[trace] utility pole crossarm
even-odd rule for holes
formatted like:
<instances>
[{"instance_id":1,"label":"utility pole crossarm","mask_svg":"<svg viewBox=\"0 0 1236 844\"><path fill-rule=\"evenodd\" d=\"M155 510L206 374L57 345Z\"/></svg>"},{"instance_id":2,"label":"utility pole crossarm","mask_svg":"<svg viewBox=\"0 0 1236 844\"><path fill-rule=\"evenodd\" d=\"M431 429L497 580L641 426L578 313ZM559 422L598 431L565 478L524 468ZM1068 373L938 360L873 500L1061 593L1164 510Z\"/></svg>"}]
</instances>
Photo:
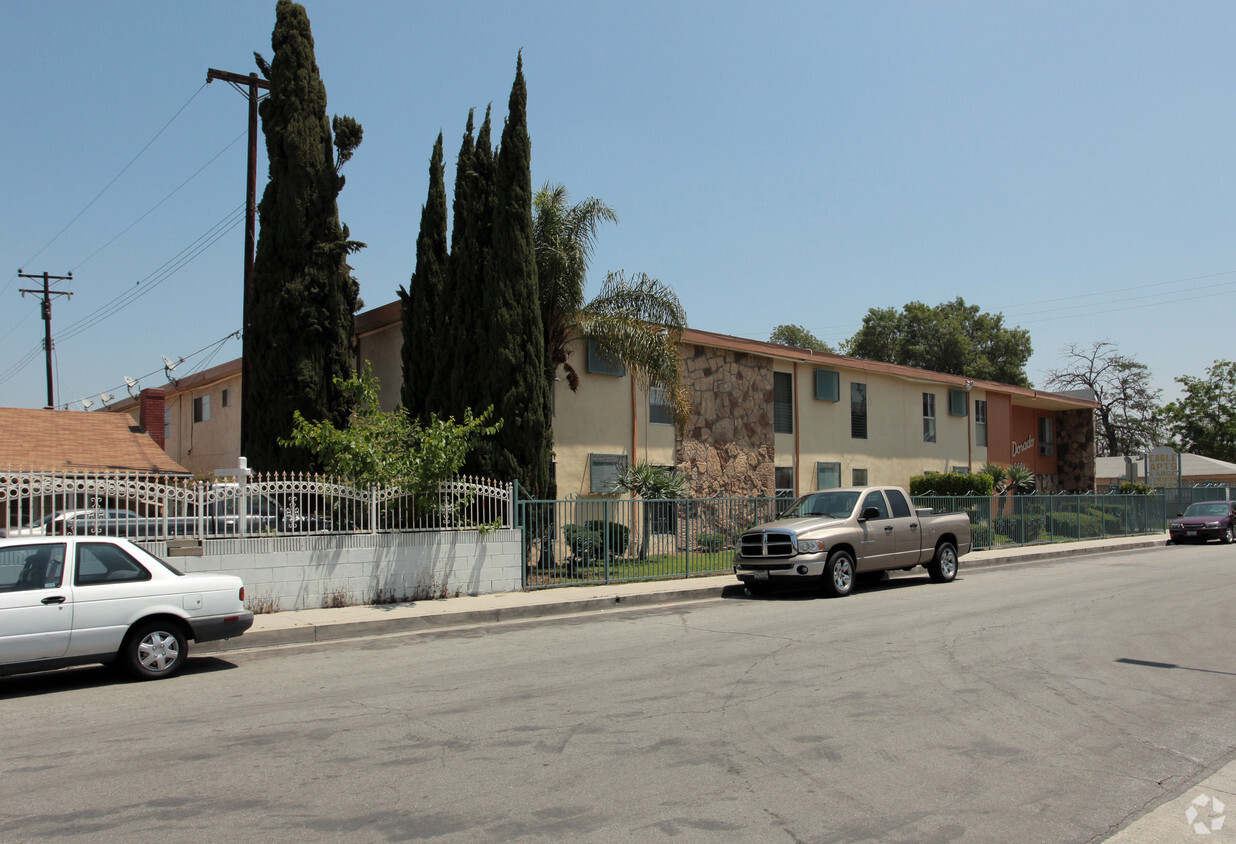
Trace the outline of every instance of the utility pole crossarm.
<instances>
[{"instance_id":1,"label":"utility pole crossarm","mask_svg":"<svg viewBox=\"0 0 1236 844\"><path fill-rule=\"evenodd\" d=\"M26 274L19 268L17 277L32 279L42 279L42 289L19 289L23 297L27 293L42 297L42 317L44 321L44 343L46 363L47 395L47 401L46 408L51 409L54 405L54 391L52 357L51 316L51 296L62 295L71 298L72 292L54 290L50 289L50 281L55 280L72 281L72 272L65 276L53 276L46 272L39 274Z\"/></svg>"},{"instance_id":2,"label":"utility pole crossarm","mask_svg":"<svg viewBox=\"0 0 1236 844\"><path fill-rule=\"evenodd\" d=\"M258 88L268 90L270 86L268 81L254 74L246 75L209 68L207 78L207 84L216 79L244 86L253 85Z\"/></svg>"}]
</instances>

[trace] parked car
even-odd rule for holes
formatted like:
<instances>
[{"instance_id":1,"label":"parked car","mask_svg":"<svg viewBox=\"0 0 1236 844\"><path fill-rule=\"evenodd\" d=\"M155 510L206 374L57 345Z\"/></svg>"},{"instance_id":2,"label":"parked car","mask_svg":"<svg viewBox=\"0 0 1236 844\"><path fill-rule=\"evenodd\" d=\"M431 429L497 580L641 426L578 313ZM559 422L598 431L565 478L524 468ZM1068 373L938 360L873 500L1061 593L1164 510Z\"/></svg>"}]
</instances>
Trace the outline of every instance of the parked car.
<instances>
[{"instance_id":1,"label":"parked car","mask_svg":"<svg viewBox=\"0 0 1236 844\"><path fill-rule=\"evenodd\" d=\"M0 529L0 537L86 534L91 532L99 533L98 527L108 521L130 516L134 517L138 514L128 511L107 510L99 508L91 509L70 509L57 511L22 527L6 530Z\"/></svg>"},{"instance_id":2,"label":"parked car","mask_svg":"<svg viewBox=\"0 0 1236 844\"><path fill-rule=\"evenodd\" d=\"M1225 544L1232 544L1236 527L1236 502L1226 501L1193 502L1182 514L1178 514L1170 523L1169 532L1170 539L1172 543L1204 542L1214 538Z\"/></svg>"},{"instance_id":3,"label":"parked car","mask_svg":"<svg viewBox=\"0 0 1236 844\"><path fill-rule=\"evenodd\" d=\"M802 585L822 583L827 594L838 597L850 594L856 579L877 579L890 569L908 570L923 564L934 582L950 582L956 577L959 557L971 550L971 525L965 513L935 514L929 509L913 509L906 491L893 487L851 487L808 493L792 503L777 520L743 532L734 559L734 573L751 592L773 585Z\"/></svg>"},{"instance_id":4,"label":"parked car","mask_svg":"<svg viewBox=\"0 0 1236 844\"><path fill-rule=\"evenodd\" d=\"M170 676L184 667L190 638L198 643L241 636L253 623L253 613L244 608L244 585L238 576L204 573L186 574L123 538L62 536L0 538L0 676L91 663L114 663L143 680Z\"/></svg>"}]
</instances>

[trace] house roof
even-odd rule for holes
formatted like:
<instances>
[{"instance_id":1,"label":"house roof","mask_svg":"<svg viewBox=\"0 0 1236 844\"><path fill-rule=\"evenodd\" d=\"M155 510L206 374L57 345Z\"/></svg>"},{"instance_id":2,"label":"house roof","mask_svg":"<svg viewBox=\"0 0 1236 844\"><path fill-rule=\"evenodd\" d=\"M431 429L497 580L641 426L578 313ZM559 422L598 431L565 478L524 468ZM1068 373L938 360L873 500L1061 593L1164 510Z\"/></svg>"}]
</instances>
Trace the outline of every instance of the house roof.
<instances>
[{"instance_id":1,"label":"house roof","mask_svg":"<svg viewBox=\"0 0 1236 844\"><path fill-rule=\"evenodd\" d=\"M1038 407L1047 410L1063 410L1099 407L1098 402L1091 397L1072 392L1052 392L1022 387L981 379L974 379L895 364L867 360L688 328L683 331L681 342L731 350L784 360L884 374L909 380L953 386L959 388L974 387L993 390L1010 395L1013 405ZM162 387L168 395L200 387L235 376L241 369L241 359L237 358ZM356 315L355 330L359 337L399 324L401 301L397 300ZM137 402L130 399L112 403L109 410L127 410Z\"/></svg>"},{"instance_id":2,"label":"house roof","mask_svg":"<svg viewBox=\"0 0 1236 844\"><path fill-rule=\"evenodd\" d=\"M39 409L0 408L0 469L41 471L131 471L147 473L187 475L191 473L166 454L152 438L126 414Z\"/></svg>"},{"instance_id":3,"label":"house roof","mask_svg":"<svg viewBox=\"0 0 1236 844\"><path fill-rule=\"evenodd\" d=\"M1182 478L1223 476L1227 475L1236 477L1236 464L1195 454L1183 453L1180 462ZM1125 476L1125 456L1096 458L1095 478L1116 478ZM1144 453L1130 457L1139 468L1139 476L1144 475Z\"/></svg>"}]
</instances>

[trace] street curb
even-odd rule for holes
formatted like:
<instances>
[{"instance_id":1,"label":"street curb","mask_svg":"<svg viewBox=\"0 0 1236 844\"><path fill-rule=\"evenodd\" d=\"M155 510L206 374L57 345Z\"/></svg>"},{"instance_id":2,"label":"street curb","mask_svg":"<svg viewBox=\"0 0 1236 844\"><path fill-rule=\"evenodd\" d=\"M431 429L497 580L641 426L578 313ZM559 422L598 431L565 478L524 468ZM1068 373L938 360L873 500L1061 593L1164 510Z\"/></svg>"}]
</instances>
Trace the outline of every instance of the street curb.
<instances>
[{"instance_id":1,"label":"street curb","mask_svg":"<svg viewBox=\"0 0 1236 844\"><path fill-rule=\"evenodd\" d=\"M1006 556L996 559L984 560L980 555L989 551L978 551L960 559L959 570L984 568L1028 562L1038 562L1054 559L1141 549L1166 546L1167 540L1162 536L1151 536L1142 541L1117 543L1081 548L1070 547L1066 545L1044 546L1042 551L1019 552L1014 556Z\"/></svg>"},{"instance_id":2,"label":"street curb","mask_svg":"<svg viewBox=\"0 0 1236 844\"><path fill-rule=\"evenodd\" d=\"M721 586L699 587L629 595L615 595L577 600L479 610L470 610L395 618L321 624L304 624L296 627L247 633L239 638L206 643L194 649L196 655L282 645L319 643L366 636L392 634L488 623L506 622L576 614L614 609L661 605L719 598L728 594L740 594L743 590L741 583L728 583Z\"/></svg>"},{"instance_id":3,"label":"street curb","mask_svg":"<svg viewBox=\"0 0 1236 844\"><path fill-rule=\"evenodd\" d=\"M722 584L683 585L652 592L616 594L570 600L557 600L506 607L436 612L385 618L317 623L302 622L286 628L251 631L238 638L206 643L193 649L195 654L203 655L286 645L321 643L368 636L397 634L491 623L498 623L612 610L705 600L742 595L744 591L742 584L730 581ZM1127 540L1082 548L1065 545L1044 546L1041 551L1003 549L999 557L984 560L985 550L962 557L960 571L981 569L1079 556L1145 549L1165 545L1167 539L1159 535L1132 542Z\"/></svg>"}]
</instances>

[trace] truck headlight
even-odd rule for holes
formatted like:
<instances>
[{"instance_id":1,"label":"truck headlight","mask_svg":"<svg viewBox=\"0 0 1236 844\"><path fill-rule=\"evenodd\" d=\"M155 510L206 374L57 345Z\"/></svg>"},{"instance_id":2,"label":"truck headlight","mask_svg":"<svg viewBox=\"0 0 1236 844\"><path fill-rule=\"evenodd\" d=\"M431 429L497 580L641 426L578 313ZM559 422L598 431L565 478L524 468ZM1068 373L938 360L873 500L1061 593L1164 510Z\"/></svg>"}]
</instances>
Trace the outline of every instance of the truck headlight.
<instances>
[{"instance_id":1,"label":"truck headlight","mask_svg":"<svg viewBox=\"0 0 1236 844\"><path fill-rule=\"evenodd\" d=\"M822 540L814 539L799 539L797 542L797 548L799 553L818 553L824 551L824 544Z\"/></svg>"}]
</instances>

